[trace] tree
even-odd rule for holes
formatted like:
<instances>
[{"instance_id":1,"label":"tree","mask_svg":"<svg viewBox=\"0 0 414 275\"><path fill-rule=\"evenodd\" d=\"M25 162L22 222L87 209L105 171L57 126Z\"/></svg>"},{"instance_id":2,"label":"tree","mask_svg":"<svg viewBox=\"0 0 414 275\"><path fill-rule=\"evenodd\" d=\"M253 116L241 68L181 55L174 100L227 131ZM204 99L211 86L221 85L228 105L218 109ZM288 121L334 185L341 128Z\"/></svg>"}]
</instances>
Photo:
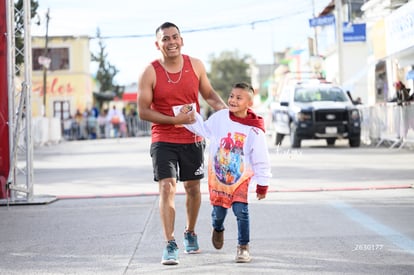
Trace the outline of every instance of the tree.
<instances>
[{"instance_id":1,"label":"tree","mask_svg":"<svg viewBox=\"0 0 414 275\"><path fill-rule=\"evenodd\" d=\"M229 51L224 51L216 58L214 54L210 55L209 62L211 66L210 73L207 74L213 87L219 94L223 99L227 99L229 93L233 84L237 82L244 82L251 83L251 78L249 75L249 66L248 61L251 57L247 55L240 57L238 51L231 52Z\"/></svg>"},{"instance_id":2,"label":"tree","mask_svg":"<svg viewBox=\"0 0 414 275\"><path fill-rule=\"evenodd\" d=\"M15 59L15 65L17 66L21 65L24 61L24 56L18 51L24 48L24 39L23 34L24 26L23 28L24 23L23 2L23 0L18 0L15 4L14 18L15 24L15 46L16 50ZM36 17L38 5L39 7L38 1L34 0L30 0L31 11L31 15L30 13L31 18L32 18Z\"/></svg>"},{"instance_id":3,"label":"tree","mask_svg":"<svg viewBox=\"0 0 414 275\"><path fill-rule=\"evenodd\" d=\"M98 93L95 93L95 97L98 102L100 108L102 106L102 102L112 100L116 96L121 97L123 92L123 87L114 84L114 78L119 71L116 67L107 61L106 47L104 43L100 33L100 29L98 27L97 32L97 37L99 40L99 52L95 54L91 52L91 58L92 62L98 62L99 66L96 75L96 79L99 84L99 89Z\"/></svg>"}]
</instances>

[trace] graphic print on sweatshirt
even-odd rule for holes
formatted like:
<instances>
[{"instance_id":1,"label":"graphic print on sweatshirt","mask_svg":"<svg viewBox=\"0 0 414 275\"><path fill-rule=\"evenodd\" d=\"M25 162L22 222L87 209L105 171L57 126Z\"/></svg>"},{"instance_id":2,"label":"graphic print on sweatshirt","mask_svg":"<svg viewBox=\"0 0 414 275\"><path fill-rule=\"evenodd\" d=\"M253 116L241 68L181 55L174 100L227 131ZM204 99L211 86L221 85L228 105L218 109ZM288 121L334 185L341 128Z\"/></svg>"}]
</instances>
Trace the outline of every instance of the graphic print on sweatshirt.
<instances>
[{"instance_id":1,"label":"graphic print on sweatshirt","mask_svg":"<svg viewBox=\"0 0 414 275\"><path fill-rule=\"evenodd\" d=\"M236 183L240 178L243 172L244 166L244 157L243 148L246 137L246 134L236 132L232 135L229 131L226 136L221 138L220 143L214 158L214 169L218 180L222 183L226 185L232 185Z\"/></svg>"}]
</instances>

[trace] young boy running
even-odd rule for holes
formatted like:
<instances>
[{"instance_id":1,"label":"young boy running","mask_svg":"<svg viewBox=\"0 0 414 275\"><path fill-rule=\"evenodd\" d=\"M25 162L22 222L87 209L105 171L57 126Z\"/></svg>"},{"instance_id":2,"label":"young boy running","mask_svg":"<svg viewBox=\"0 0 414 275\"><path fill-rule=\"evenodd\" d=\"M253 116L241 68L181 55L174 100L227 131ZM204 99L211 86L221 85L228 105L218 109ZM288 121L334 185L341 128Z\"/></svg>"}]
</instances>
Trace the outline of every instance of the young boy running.
<instances>
[{"instance_id":1,"label":"young boy running","mask_svg":"<svg viewBox=\"0 0 414 275\"><path fill-rule=\"evenodd\" d=\"M238 241L236 263L251 262L249 250L250 234L248 204L249 190L254 186L249 183L256 183L257 200L265 199L271 174L263 118L257 115L250 109L253 104L254 90L248 83L236 83L232 88L228 101L229 109L220 110L210 116L205 122L200 115L189 108L182 108L180 116L188 115L196 117L196 122L192 124L186 124L185 127L191 131L210 140L210 149L208 167L208 179L210 199L212 206L212 244L217 249L221 249L224 241L224 222L228 209L232 208L233 212L237 219L238 231Z\"/></svg>"}]
</instances>

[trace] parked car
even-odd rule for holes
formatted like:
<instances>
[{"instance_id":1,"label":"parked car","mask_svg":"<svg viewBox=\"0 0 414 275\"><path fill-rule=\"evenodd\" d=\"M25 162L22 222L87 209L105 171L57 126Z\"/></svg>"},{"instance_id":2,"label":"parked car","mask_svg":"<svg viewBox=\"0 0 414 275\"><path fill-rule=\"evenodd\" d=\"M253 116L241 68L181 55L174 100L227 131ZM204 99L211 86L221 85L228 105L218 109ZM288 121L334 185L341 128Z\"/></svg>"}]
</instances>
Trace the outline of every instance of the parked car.
<instances>
[{"instance_id":1,"label":"parked car","mask_svg":"<svg viewBox=\"0 0 414 275\"><path fill-rule=\"evenodd\" d=\"M334 145L337 139L348 139L351 147L360 147L361 130L360 125L360 112L353 103L351 99L343 89L330 83L310 81L306 83L300 82L285 88L282 92L279 102L273 110L273 119L275 126L276 136L275 145L281 145L285 135L290 135L291 148L301 148L301 140L312 139L325 139L328 145Z\"/></svg>"}]
</instances>

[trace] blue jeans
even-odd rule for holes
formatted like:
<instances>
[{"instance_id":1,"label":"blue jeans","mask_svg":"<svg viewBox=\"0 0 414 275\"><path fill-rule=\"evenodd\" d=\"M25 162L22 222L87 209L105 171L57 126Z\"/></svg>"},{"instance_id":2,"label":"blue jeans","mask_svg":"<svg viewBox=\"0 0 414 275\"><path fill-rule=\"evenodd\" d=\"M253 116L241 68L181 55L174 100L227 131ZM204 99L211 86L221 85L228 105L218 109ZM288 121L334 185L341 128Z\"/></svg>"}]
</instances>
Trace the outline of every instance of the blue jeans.
<instances>
[{"instance_id":1,"label":"blue jeans","mask_svg":"<svg viewBox=\"0 0 414 275\"><path fill-rule=\"evenodd\" d=\"M249 220L248 203L234 202L232 205L233 212L237 219L238 231L238 245L244 245L248 244L250 240L249 237L250 236L249 231ZM220 206L213 206L212 215L211 213L212 219L212 224L213 228L217 231L224 231L224 221L227 214L228 209Z\"/></svg>"},{"instance_id":2,"label":"blue jeans","mask_svg":"<svg viewBox=\"0 0 414 275\"><path fill-rule=\"evenodd\" d=\"M112 124L114 132L114 137L116 138L120 136L120 124Z\"/></svg>"}]
</instances>

